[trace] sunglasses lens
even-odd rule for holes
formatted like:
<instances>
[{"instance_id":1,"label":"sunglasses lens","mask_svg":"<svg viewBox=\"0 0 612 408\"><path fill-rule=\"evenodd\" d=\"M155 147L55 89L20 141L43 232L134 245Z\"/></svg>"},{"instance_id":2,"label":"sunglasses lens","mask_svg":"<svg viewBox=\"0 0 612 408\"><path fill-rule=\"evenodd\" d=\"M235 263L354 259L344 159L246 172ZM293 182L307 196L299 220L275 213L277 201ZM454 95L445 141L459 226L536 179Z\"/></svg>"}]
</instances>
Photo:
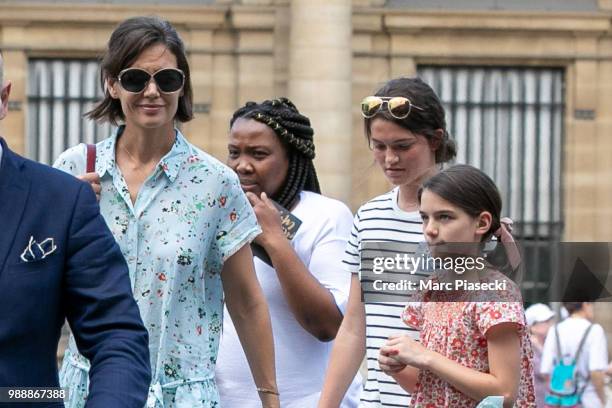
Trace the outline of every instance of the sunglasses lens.
<instances>
[{"instance_id":1,"label":"sunglasses lens","mask_svg":"<svg viewBox=\"0 0 612 408\"><path fill-rule=\"evenodd\" d=\"M382 103L383 105L383 100L377 97L371 96L367 96L369 97L364 98L361 104L362 115L368 118L373 116L380 110Z\"/></svg>"},{"instance_id":2,"label":"sunglasses lens","mask_svg":"<svg viewBox=\"0 0 612 408\"><path fill-rule=\"evenodd\" d=\"M142 91L145 87L151 76L146 72L142 70L138 69L130 69L123 72L120 77L120 81L121 85L125 90L129 92L138 93Z\"/></svg>"},{"instance_id":3,"label":"sunglasses lens","mask_svg":"<svg viewBox=\"0 0 612 408\"><path fill-rule=\"evenodd\" d=\"M155 74L154 78L157 85L162 92L168 93L175 92L181 89L183 85L184 78L181 72L177 70L173 69L164 69Z\"/></svg>"},{"instance_id":4,"label":"sunglasses lens","mask_svg":"<svg viewBox=\"0 0 612 408\"><path fill-rule=\"evenodd\" d=\"M406 98L402 97L393 97L388 102L388 108L392 116L396 118L401 119L406 118L410 113L411 109L411 105L410 101Z\"/></svg>"}]
</instances>

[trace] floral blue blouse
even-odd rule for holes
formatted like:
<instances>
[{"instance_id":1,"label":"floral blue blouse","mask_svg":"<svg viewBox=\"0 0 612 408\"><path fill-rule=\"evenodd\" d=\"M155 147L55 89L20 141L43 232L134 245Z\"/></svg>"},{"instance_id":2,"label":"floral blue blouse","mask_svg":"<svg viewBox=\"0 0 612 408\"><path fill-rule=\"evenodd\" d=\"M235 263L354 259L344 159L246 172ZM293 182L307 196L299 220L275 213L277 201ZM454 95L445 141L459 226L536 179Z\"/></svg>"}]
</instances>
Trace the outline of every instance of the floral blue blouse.
<instances>
[{"instance_id":1,"label":"floral blue blouse","mask_svg":"<svg viewBox=\"0 0 612 408\"><path fill-rule=\"evenodd\" d=\"M255 216L234 172L209 155L190 144L177 129L174 146L161 160L150 177L144 182L133 205L124 179L115 161L115 143L124 128L120 127L115 135L97 144L96 172L101 176L101 212L127 260L134 295L149 334L152 380L147 407L186 408L219 407L219 399L214 380L214 375L223 315L223 291L220 273L225 260L250 241L260 232ZM88 361L78 353L74 340L71 336L60 373L61 385L70 389L70 400L65 405L69 408L84 407L88 388ZM78 145L61 154L54 166L75 175L86 173L86 145Z\"/></svg>"}]
</instances>

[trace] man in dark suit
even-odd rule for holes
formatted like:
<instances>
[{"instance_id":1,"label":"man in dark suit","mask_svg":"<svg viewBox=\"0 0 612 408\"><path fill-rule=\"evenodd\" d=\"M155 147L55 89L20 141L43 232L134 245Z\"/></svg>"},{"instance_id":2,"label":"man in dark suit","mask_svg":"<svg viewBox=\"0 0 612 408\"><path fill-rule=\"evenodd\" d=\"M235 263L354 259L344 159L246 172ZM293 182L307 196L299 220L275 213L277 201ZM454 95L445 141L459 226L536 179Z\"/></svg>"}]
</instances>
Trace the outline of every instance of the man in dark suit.
<instances>
[{"instance_id":1,"label":"man in dark suit","mask_svg":"<svg viewBox=\"0 0 612 408\"><path fill-rule=\"evenodd\" d=\"M7 401L10 390L26 387L59 387L56 356L61 327L66 317L75 336L79 351L91 361L88 408L144 407L150 380L150 369L147 333L132 295L127 266L118 246L100 214L94 193L89 185L65 173L23 158L10 151L4 139L0 135L0 407L17 407L22 405ZM0 53L0 121L6 116L11 83L2 79L3 61ZM47 402L33 406L62 407L62 402Z\"/></svg>"}]
</instances>

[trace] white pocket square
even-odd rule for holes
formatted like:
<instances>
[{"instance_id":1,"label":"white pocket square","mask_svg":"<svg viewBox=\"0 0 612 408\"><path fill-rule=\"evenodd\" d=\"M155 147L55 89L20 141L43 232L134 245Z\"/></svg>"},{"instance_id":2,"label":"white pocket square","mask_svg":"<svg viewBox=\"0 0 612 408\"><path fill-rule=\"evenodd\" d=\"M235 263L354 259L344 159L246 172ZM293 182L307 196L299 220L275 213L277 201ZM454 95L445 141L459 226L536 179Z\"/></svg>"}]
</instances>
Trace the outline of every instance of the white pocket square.
<instances>
[{"instance_id":1,"label":"white pocket square","mask_svg":"<svg viewBox=\"0 0 612 408\"><path fill-rule=\"evenodd\" d=\"M28 244L22 253L20 257L23 262L30 262L38 260L45 259L49 255L56 251L57 247L54 242L54 239L50 237L46 239L39 243L31 236Z\"/></svg>"}]
</instances>

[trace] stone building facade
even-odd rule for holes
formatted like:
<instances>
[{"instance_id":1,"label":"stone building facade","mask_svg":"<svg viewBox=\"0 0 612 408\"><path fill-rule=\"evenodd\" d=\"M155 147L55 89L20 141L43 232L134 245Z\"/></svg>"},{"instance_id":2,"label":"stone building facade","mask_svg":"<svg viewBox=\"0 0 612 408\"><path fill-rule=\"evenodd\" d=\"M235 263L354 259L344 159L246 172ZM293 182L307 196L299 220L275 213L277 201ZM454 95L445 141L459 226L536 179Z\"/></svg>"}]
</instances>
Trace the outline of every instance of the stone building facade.
<instances>
[{"instance_id":1,"label":"stone building facade","mask_svg":"<svg viewBox=\"0 0 612 408\"><path fill-rule=\"evenodd\" d=\"M364 138L358 102L389 78L427 73L444 87L447 79L456 103L454 81L467 74L493 82L498 69L544 78L560 78L556 89L560 119L556 137L522 136L523 155L534 162L533 171L527 170L512 189L522 189L525 206L549 206L551 217L539 221L559 226L556 238L568 241L612 241L612 81L612 0L567 1L429 0L308 0L100 1L84 1L0 1L0 46L3 52L6 78L13 80L11 112L1 125L2 133L14 150L37 158L33 152L46 148L53 156L53 139L42 143L32 119L35 103L49 100L33 91L34 62L92 60L100 55L114 26L128 16L155 14L170 20L179 30L189 50L197 117L182 128L191 141L221 159L225 157L229 117L243 102L287 95L311 118L316 132L317 157L316 164L324 192L348 203L353 210L369 198L390 188L373 162ZM598 305L600 319L612 334L612 314L608 303ZM489 101L460 102L457 109L489 109ZM548 144L557 146L541 153L551 159L538 169L538 157L530 153ZM539 186L530 182L547 176L541 202L531 200ZM517 109L527 114L535 102L526 99L515 103ZM58 150L80 139L78 135L54 146ZM555 101L546 101L536 107L536 116ZM511 102L500 102L494 109L504 109ZM66 73L66 90L74 79ZM515 154L513 161L522 162L523 156ZM548 126L536 120L538 129Z\"/></svg>"}]
</instances>

